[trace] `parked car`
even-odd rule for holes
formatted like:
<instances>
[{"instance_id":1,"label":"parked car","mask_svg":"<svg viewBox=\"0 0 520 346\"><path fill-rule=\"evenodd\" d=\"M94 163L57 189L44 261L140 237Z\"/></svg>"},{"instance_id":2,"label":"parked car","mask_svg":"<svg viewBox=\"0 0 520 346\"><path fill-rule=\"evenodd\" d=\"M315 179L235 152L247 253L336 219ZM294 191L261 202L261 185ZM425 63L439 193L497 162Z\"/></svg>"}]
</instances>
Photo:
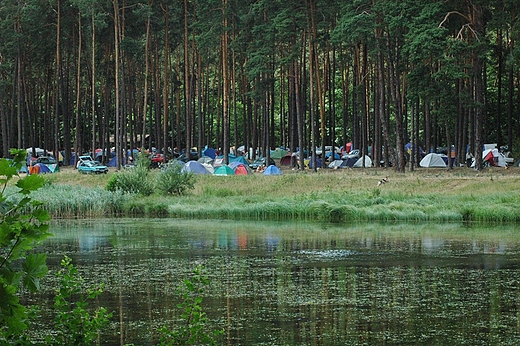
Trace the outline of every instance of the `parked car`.
<instances>
[{"instance_id":1,"label":"parked car","mask_svg":"<svg viewBox=\"0 0 520 346\"><path fill-rule=\"evenodd\" d=\"M57 162L53 157L49 156L39 156L35 161L35 163L50 164L56 164Z\"/></svg>"},{"instance_id":2,"label":"parked car","mask_svg":"<svg viewBox=\"0 0 520 346\"><path fill-rule=\"evenodd\" d=\"M269 163L269 165L266 165L266 158L264 157L260 157L262 158L257 158L256 160L249 164L249 167L253 170L255 170L261 165L265 167L269 166L270 165L276 165L275 161L274 160L270 158Z\"/></svg>"},{"instance_id":3,"label":"parked car","mask_svg":"<svg viewBox=\"0 0 520 346\"><path fill-rule=\"evenodd\" d=\"M104 173L105 175L108 171L108 167L97 162L92 160L92 161L86 160L88 161L78 161L78 171L83 174L99 174Z\"/></svg>"}]
</instances>

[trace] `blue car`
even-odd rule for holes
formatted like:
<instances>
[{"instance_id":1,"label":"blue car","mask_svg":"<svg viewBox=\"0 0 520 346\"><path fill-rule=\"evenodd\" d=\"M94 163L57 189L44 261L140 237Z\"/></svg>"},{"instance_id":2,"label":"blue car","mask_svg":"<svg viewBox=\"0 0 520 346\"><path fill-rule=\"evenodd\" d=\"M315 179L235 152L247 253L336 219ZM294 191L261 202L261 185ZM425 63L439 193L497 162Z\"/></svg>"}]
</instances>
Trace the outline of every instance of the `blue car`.
<instances>
[{"instance_id":1,"label":"blue car","mask_svg":"<svg viewBox=\"0 0 520 346\"><path fill-rule=\"evenodd\" d=\"M78 171L83 174L99 174L104 173L105 175L108 171L108 167L99 163L95 161L80 161L78 165Z\"/></svg>"}]
</instances>

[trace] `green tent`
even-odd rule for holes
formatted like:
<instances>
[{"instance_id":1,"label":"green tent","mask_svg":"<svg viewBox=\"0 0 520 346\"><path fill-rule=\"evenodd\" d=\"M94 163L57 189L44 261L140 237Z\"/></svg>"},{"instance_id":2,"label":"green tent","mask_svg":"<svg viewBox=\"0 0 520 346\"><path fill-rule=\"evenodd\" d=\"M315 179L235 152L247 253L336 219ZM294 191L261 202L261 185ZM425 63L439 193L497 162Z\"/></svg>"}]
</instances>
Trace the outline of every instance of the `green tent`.
<instances>
[{"instance_id":1,"label":"green tent","mask_svg":"<svg viewBox=\"0 0 520 346\"><path fill-rule=\"evenodd\" d=\"M287 155L288 153L288 151L284 149L278 148L276 150L272 151L270 151L270 157L274 159L280 159Z\"/></svg>"},{"instance_id":2,"label":"green tent","mask_svg":"<svg viewBox=\"0 0 520 346\"><path fill-rule=\"evenodd\" d=\"M221 176L225 176L234 175L235 173L233 169L227 165L223 164L214 171L214 175Z\"/></svg>"}]
</instances>

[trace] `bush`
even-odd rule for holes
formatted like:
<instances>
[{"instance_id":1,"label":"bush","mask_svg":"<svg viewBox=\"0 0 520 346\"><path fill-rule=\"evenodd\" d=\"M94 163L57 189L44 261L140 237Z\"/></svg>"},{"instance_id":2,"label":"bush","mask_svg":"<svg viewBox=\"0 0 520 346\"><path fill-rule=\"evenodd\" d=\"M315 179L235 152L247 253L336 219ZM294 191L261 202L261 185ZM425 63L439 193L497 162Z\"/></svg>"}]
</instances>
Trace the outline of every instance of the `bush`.
<instances>
[{"instance_id":1,"label":"bush","mask_svg":"<svg viewBox=\"0 0 520 346\"><path fill-rule=\"evenodd\" d=\"M43 178L37 175L29 175L25 177L17 177L19 172L25 160L26 154L25 150L19 150L11 149L12 160L4 158L0 159L0 256L0 344L20 344L26 330L29 316L27 308L21 302L18 294L21 287L25 287L31 291L37 291L40 286L40 279L47 273L46 258L45 254L34 253L33 248L51 235L48 231L50 217L43 207L42 203L31 198L30 194L39 189L45 184ZM10 184L14 185L12 194L7 193L6 187ZM10 182L16 177L15 183Z\"/></svg>"},{"instance_id":2,"label":"bush","mask_svg":"<svg viewBox=\"0 0 520 346\"><path fill-rule=\"evenodd\" d=\"M157 188L163 192L167 194L179 196L185 194L189 190L194 188L195 179L194 174L190 172L182 171L183 166L175 164L173 165L169 165L160 172L157 179Z\"/></svg>"},{"instance_id":3,"label":"bush","mask_svg":"<svg viewBox=\"0 0 520 346\"><path fill-rule=\"evenodd\" d=\"M130 193L140 194L146 196L151 195L154 191L154 186L153 182L149 177L149 168L138 165L136 166L119 172L111 176L108 181L106 187L107 191L120 191Z\"/></svg>"}]
</instances>

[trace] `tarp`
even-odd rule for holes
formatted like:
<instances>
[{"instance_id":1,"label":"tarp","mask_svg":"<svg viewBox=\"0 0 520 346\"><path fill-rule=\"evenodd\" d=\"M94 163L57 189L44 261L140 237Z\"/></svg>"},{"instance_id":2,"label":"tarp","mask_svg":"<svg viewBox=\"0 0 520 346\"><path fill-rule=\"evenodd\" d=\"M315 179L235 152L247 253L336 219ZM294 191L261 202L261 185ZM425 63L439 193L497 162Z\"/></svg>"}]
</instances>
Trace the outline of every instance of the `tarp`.
<instances>
[{"instance_id":1,"label":"tarp","mask_svg":"<svg viewBox=\"0 0 520 346\"><path fill-rule=\"evenodd\" d=\"M265 175L282 175L282 171L277 167L275 165L271 165L267 167L263 173Z\"/></svg>"},{"instance_id":2,"label":"tarp","mask_svg":"<svg viewBox=\"0 0 520 346\"><path fill-rule=\"evenodd\" d=\"M248 163L244 156L237 156L230 154L228 156L228 161L229 163L234 162L239 162L245 164L243 165L248 165ZM222 159L221 163L222 161L223 163L224 156L222 155L217 158L218 159Z\"/></svg>"},{"instance_id":3,"label":"tarp","mask_svg":"<svg viewBox=\"0 0 520 346\"><path fill-rule=\"evenodd\" d=\"M38 147L34 147L35 151L36 157L44 155L45 151L44 149ZM26 149L26 151L28 155L32 155L32 147L30 147Z\"/></svg>"},{"instance_id":4,"label":"tarp","mask_svg":"<svg viewBox=\"0 0 520 346\"><path fill-rule=\"evenodd\" d=\"M235 173L232 168L225 164L222 164L219 168L215 169L214 174L214 175L219 176L225 176L234 175Z\"/></svg>"},{"instance_id":5,"label":"tarp","mask_svg":"<svg viewBox=\"0 0 520 346\"><path fill-rule=\"evenodd\" d=\"M181 173L188 172L195 174L210 174L210 173L200 162L191 160L193 161L189 161L184 164L182 170L181 168Z\"/></svg>"},{"instance_id":6,"label":"tarp","mask_svg":"<svg viewBox=\"0 0 520 346\"><path fill-rule=\"evenodd\" d=\"M208 156L203 156L197 160L198 162L202 163L211 164L209 165L213 164L214 160L214 159Z\"/></svg>"},{"instance_id":7,"label":"tarp","mask_svg":"<svg viewBox=\"0 0 520 346\"><path fill-rule=\"evenodd\" d=\"M360 168L363 167L363 156L356 161L352 167ZM371 167L372 165L372 161L369 156L366 155L364 156L365 160L365 167Z\"/></svg>"},{"instance_id":8,"label":"tarp","mask_svg":"<svg viewBox=\"0 0 520 346\"><path fill-rule=\"evenodd\" d=\"M275 150L270 151L270 157L274 159L280 159L287 155L288 153L288 151L284 149L278 148Z\"/></svg>"},{"instance_id":9,"label":"tarp","mask_svg":"<svg viewBox=\"0 0 520 346\"><path fill-rule=\"evenodd\" d=\"M442 155L440 154L433 153L428 153L419 163L420 167L431 168L445 168L447 167L446 163L443 159Z\"/></svg>"},{"instance_id":10,"label":"tarp","mask_svg":"<svg viewBox=\"0 0 520 346\"><path fill-rule=\"evenodd\" d=\"M336 169L342 167L343 167L344 161L344 160L339 159L331 162L328 166L328 168Z\"/></svg>"},{"instance_id":11,"label":"tarp","mask_svg":"<svg viewBox=\"0 0 520 346\"><path fill-rule=\"evenodd\" d=\"M216 150L212 148L206 148L202 151L202 155L205 156L209 157L213 159L217 158L216 157Z\"/></svg>"}]
</instances>

